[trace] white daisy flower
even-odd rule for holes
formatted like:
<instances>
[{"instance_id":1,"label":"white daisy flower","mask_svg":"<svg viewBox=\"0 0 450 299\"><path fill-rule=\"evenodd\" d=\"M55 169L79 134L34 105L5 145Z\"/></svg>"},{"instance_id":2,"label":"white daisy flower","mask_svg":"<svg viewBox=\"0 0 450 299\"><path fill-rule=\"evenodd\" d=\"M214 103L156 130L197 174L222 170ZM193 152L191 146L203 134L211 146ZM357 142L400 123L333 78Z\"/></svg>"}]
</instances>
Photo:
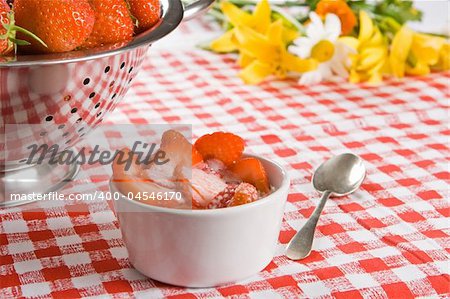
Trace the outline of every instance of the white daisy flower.
<instances>
[{"instance_id":1,"label":"white daisy flower","mask_svg":"<svg viewBox=\"0 0 450 299\"><path fill-rule=\"evenodd\" d=\"M298 56L303 59L312 58L318 61L318 66L315 70L303 73L300 78L299 83L303 85L309 85L316 84L322 81L334 79L334 77L348 77L348 68L350 64L349 54L354 50L338 40L341 32L341 23L339 18L334 14L327 14L324 23L315 12L310 12L310 18L311 22L307 25L306 32L306 36L298 37L289 48L290 53Z\"/></svg>"}]
</instances>

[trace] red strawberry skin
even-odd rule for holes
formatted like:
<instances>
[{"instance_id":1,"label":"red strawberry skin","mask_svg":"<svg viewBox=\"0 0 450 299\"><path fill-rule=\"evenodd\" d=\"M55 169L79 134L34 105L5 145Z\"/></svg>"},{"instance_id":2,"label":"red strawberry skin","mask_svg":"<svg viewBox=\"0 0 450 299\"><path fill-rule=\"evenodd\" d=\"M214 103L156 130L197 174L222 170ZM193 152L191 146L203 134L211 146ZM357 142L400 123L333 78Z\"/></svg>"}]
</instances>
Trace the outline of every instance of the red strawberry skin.
<instances>
[{"instance_id":1,"label":"red strawberry skin","mask_svg":"<svg viewBox=\"0 0 450 299\"><path fill-rule=\"evenodd\" d=\"M191 166L192 162L192 153L193 151L191 143L186 139L186 137L179 132L175 130L169 130L164 132L162 137L161 142L160 150L166 154L165 158L170 160L173 165L181 167L186 167Z\"/></svg>"},{"instance_id":2,"label":"red strawberry skin","mask_svg":"<svg viewBox=\"0 0 450 299\"><path fill-rule=\"evenodd\" d=\"M203 158L196 148L194 147L196 146L192 146L192 166L196 165L203 162Z\"/></svg>"},{"instance_id":3,"label":"red strawberry skin","mask_svg":"<svg viewBox=\"0 0 450 299\"><path fill-rule=\"evenodd\" d=\"M161 12L161 8L159 0L128 0L129 5L131 14L136 18L138 22L136 32L139 33L149 29L155 25L160 19Z\"/></svg>"},{"instance_id":4,"label":"red strawberry skin","mask_svg":"<svg viewBox=\"0 0 450 299\"><path fill-rule=\"evenodd\" d=\"M258 159L254 158L243 158L234 164L231 169L234 174L244 181L253 185L261 192L264 194L269 192L270 188L269 181L265 170L262 164Z\"/></svg>"},{"instance_id":5,"label":"red strawberry skin","mask_svg":"<svg viewBox=\"0 0 450 299\"><path fill-rule=\"evenodd\" d=\"M233 197L230 203L230 206L237 206L242 205L253 202L258 200L259 198L258 192L254 186L248 183L241 183L236 187L234 196Z\"/></svg>"},{"instance_id":6,"label":"red strawberry skin","mask_svg":"<svg viewBox=\"0 0 450 299\"><path fill-rule=\"evenodd\" d=\"M71 51L82 45L85 40L91 33L94 26L95 16L88 0L54 0L50 1L34 0L14 0L14 7L16 24L30 31L39 37L46 43L47 47L45 47L26 35L18 34L18 38L26 40L32 44L23 48L23 50L33 53L41 53L64 52Z\"/></svg>"},{"instance_id":7,"label":"red strawberry skin","mask_svg":"<svg viewBox=\"0 0 450 299\"><path fill-rule=\"evenodd\" d=\"M192 198L193 206L195 206L203 208L207 207L210 202L220 193L227 188L227 184L218 177L213 174L209 174L199 169L193 168L192 171L192 177L190 182L192 189Z\"/></svg>"},{"instance_id":8,"label":"red strawberry skin","mask_svg":"<svg viewBox=\"0 0 450 299\"><path fill-rule=\"evenodd\" d=\"M229 166L231 165L241 158L245 145L244 140L240 137L231 133L221 132L216 132L212 134L208 134L201 137L196 141L195 146L202 156L206 160L211 158L221 160L225 165Z\"/></svg>"},{"instance_id":9,"label":"red strawberry skin","mask_svg":"<svg viewBox=\"0 0 450 299\"><path fill-rule=\"evenodd\" d=\"M236 183L231 183L221 192L208 204L207 209L212 209L225 208L230 206L232 202L233 196L234 198L236 188L240 184Z\"/></svg>"},{"instance_id":10,"label":"red strawberry skin","mask_svg":"<svg viewBox=\"0 0 450 299\"><path fill-rule=\"evenodd\" d=\"M93 30L91 34L85 42L83 43L82 48L92 48L121 42L131 40L134 33L134 26L132 18L125 0L90 0L91 5L95 13L95 22Z\"/></svg>"}]
</instances>

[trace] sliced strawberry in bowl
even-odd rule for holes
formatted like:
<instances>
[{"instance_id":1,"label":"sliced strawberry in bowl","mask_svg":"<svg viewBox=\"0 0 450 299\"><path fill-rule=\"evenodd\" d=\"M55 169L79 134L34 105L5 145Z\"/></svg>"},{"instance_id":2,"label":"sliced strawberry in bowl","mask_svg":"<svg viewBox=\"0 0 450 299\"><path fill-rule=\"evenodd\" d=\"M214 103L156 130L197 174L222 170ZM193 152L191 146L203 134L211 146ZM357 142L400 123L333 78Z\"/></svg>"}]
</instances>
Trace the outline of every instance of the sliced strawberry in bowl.
<instances>
[{"instance_id":1,"label":"sliced strawberry in bowl","mask_svg":"<svg viewBox=\"0 0 450 299\"><path fill-rule=\"evenodd\" d=\"M164 152L166 156L171 162L173 164L177 166L181 164L183 166L187 167L192 165L192 146L190 142L186 138L186 137L179 132L175 130L169 130L163 133L161 141L160 151Z\"/></svg>"},{"instance_id":2,"label":"sliced strawberry in bowl","mask_svg":"<svg viewBox=\"0 0 450 299\"><path fill-rule=\"evenodd\" d=\"M192 146L192 166L194 166L202 162L203 162L203 157L200 153L196 148L195 146Z\"/></svg>"},{"instance_id":3,"label":"sliced strawberry in bowl","mask_svg":"<svg viewBox=\"0 0 450 299\"><path fill-rule=\"evenodd\" d=\"M244 158L238 161L231 167L231 171L238 177L245 182L249 183L255 186L257 190L264 194L269 193L270 189L269 181L264 167L259 159L251 157L247 157L249 158Z\"/></svg>"},{"instance_id":4,"label":"sliced strawberry in bowl","mask_svg":"<svg viewBox=\"0 0 450 299\"><path fill-rule=\"evenodd\" d=\"M129 199L135 199L140 202L147 204L170 208L175 208L183 206L183 202L172 200L153 200L159 196L165 197L169 194L173 193L174 190L157 182L148 177L148 169L145 168L144 165L139 163L138 156L128 149L122 149L116 156L112 164L113 175L111 180L122 194L123 194Z\"/></svg>"},{"instance_id":5,"label":"sliced strawberry in bowl","mask_svg":"<svg viewBox=\"0 0 450 299\"><path fill-rule=\"evenodd\" d=\"M230 203L230 206L237 206L242 205L256 201L260 198L259 197L257 189L252 184L246 183L241 183L236 187L234 195Z\"/></svg>"},{"instance_id":6,"label":"sliced strawberry in bowl","mask_svg":"<svg viewBox=\"0 0 450 299\"><path fill-rule=\"evenodd\" d=\"M133 182L132 178L142 177L143 171L142 166L138 164L138 156L134 154L127 148L126 148L119 151L116 155L112 165L113 173L113 181L126 181L129 179Z\"/></svg>"},{"instance_id":7,"label":"sliced strawberry in bowl","mask_svg":"<svg viewBox=\"0 0 450 299\"><path fill-rule=\"evenodd\" d=\"M174 178L176 170L185 167L191 166L190 162L191 156L191 150L192 146L186 138L180 132L173 130L168 130L162 135L160 148L155 155L163 155L164 164L158 164L152 163L145 171L146 176L150 178L160 185L170 188L175 188L175 182Z\"/></svg>"},{"instance_id":8,"label":"sliced strawberry in bowl","mask_svg":"<svg viewBox=\"0 0 450 299\"><path fill-rule=\"evenodd\" d=\"M202 208L206 208L211 201L221 192L227 188L227 184L223 180L217 176L213 174L209 174L199 169L194 168L192 171L192 176L190 182L193 206L201 207Z\"/></svg>"},{"instance_id":9,"label":"sliced strawberry in bowl","mask_svg":"<svg viewBox=\"0 0 450 299\"><path fill-rule=\"evenodd\" d=\"M244 150L245 144L244 140L240 137L236 135L231 133L221 132L217 132L205 135L201 137L195 142L195 146L205 160L208 159L217 159L223 162L225 165L229 166L231 165L240 159Z\"/></svg>"},{"instance_id":10,"label":"sliced strawberry in bowl","mask_svg":"<svg viewBox=\"0 0 450 299\"><path fill-rule=\"evenodd\" d=\"M225 189L217 195L216 196L212 201L208 204L207 209L212 209L225 208L230 206L233 198L235 194L236 189L239 184L237 183L229 183Z\"/></svg>"}]
</instances>

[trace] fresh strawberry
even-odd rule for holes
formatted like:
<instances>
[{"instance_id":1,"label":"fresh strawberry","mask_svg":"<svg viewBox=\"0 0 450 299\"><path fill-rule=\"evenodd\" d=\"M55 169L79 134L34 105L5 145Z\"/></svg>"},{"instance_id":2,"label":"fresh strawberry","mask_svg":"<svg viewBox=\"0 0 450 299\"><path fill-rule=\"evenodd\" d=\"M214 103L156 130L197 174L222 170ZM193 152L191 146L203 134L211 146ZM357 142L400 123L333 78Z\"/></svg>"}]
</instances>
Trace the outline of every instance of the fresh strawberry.
<instances>
[{"instance_id":1,"label":"fresh strawberry","mask_svg":"<svg viewBox=\"0 0 450 299\"><path fill-rule=\"evenodd\" d=\"M235 189L235 193L231 201L231 205L229 206L237 206L253 202L257 200L258 200L259 196L258 197L258 192L254 186L248 183L242 183Z\"/></svg>"},{"instance_id":2,"label":"fresh strawberry","mask_svg":"<svg viewBox=\"0 0 450 299\"><path fill-rule=\"evenodd\" d=\"M208 159L206 162L209 168L217 173L221 174L222 172L226 170L226 166L225 165L221 160L215 159Z\"/></svg>"},{"instance_id":3,"label":"fresh strawberry","mask_svg":"<svg viewBox=\"0 0 450 299\"><path fill-rule=\"evenodd\" d=\"M9 37L7 29L3 27L5 25L7 26L11 24L10 20L11 16L11 11L9 6L6 2L5 0L0 0L0 55L6 55L13 51L14 45L12 39L16 38L15 37L15 33L14 31L12 36L10 36Z\"/></svg>"},{"instance_id":4,"label":"fresh strawberry","mask_svg":"<svg viewBox=\"0 0 450 299\"><path fill-rule=\"evenodd\" d=\"M165 187L170 188L176 188L176 183L174 177L174 170L176 169L176 165L170 162L161 165L153 164L155 163L150 164L150 167L143 170L144 176L148 178L158 184Z\"/></svg>"},{"instance_id":5,"label":"fresh strawberry","mask_svg":"<svg viewBox=\"0 0 450 299\"><path fill-rule=\"evenodd\" d=\"M186 138L186 137L179 132L175 130L169 130L164 132L162 137L161 142L160 150L164 152L166 156L174 165L174 167L180 166L180 164L183 166L192 166L192 146L190 142Z\"/></svg>"},{"instance_id":6,"label":"fresh strawberry","mask_svg":"<svg viewBox=\"0 0 450 299\"><path fill-rule=\"evenodd\" d=\"M244 158L235 163L230 170L234 173L242 180L255 186L260 192L265 193L269 192L270 190L269 182L264 168L262 164L258 159L254 158Z\"/></svg>"},{"instance_id":7,"label":"fresh strawberry","mask_svg":"<svg viewBox=\"0 0 450 299\"><path fill-rule=\"evenodd\" d=\"M227 187L226 183L218 177L212 174L209 174L199 169L193 168L192 170L190 183L192 188L192 200L193 206L205 208L215 197Z\"/></svg>"},{"instance_id":8,"label":"fresh strawberry","mask_svg":"<svg viewBox=\"0 0 450 299\"><path fill-rule=\"evenodd\" d=\"M71 51L80 46L86 39L92 31L94 24L94 12L89 4L88 0L54 0L50 1L34 0L14 0L14 8L17 25L22 27L40 37L48 47L45 47L34 39L25 34L19 34L19 37L31 43L30 47L24 47L23 49L28 52L62 52Z\"/></svg>"},{"instance_id":9,"label":"fresh strawberry","mask_svg":"<svg viewBox=\"0 0 450 299\"><path fill-rule=\"evenodd\" d=\"M160 20L161 12L161 8L159 0L128 0L128 2L131 14L135 17L137 21L136 28L136 32L140 33L152 27Z\"/></svg>"},{"instance_id":10,"label":"fresh strawberry","mask_svg":"<svg viewBox=\"0 0 450 299\"><path fill-rule=\"evenodd\" d=\"M192 166L196 165L204 161L202 156L195 147L196 146L192 146Z\"/></svg>"},{"instance_id":11,"label":"fresh strawberry","mask_svg":"<svg viewBox=\"0 0 450 299\"><path fill-rule=\"evenodd\" d=\"M128 197L137 200L142 203L164 207L173 208L181 207L184 203L176 200L157 200L158 194L164 198L167 194L171 194L174 190L161 185L153 181L147 177L142 165L138 164L138 155L134 154L128 149L123 149L115 158L112 165L113 171L112 180L121 193Z\"/></svg>"},{"instance_id":12,"label":"fresh strawberry","mask_svg":"<svg viewBox=\"0 0 450 299\"><path fill-rule=\"evenodd\" d=\"M213 209L229 207L235 194L236 189L239 184L237 183L231 183L221 192L208 204L207 208L209 209Z\"/></svg>"},{"instance_id":13,"label":"fresh strawberry","mask_svg":"<svg viewBox=\"0 0 450 299\"><path fill-rule=\"evenodd\" d=\"M214 133L205 135L201 137L196 141L195 146L202 155L204 159L209 159L213 158L218 159L225 163L225 165L229 166L236 162L236 161L240 159L244 150L244 140L238 136L231 133L219 132Z\"/></svg>"},{"instance_id":14,"label":"fresh strawberry","mask_svg":"<svg viewBox=\"0 0 450 299\"><path fill-rule=\"evenodd\" d=\"M168 160L163 164L152 163L145 171L146 176L163 186L170 188L174 188L176 184L174 176L182 176L186 168L191 169L191 158L192 146L188 140L180 133L174 130L169 130L163 133L161 140L161 145L159 150L159 154L164 154L164 156L158 160Z\"/></svg>"},{"instance_id":15,"label":"fresh strawberry","mask_svg":"<svg viewBox=\"0 0 450 299\"><path fill-rule=\"evenodd\" d=\"M20 31L25 34L34 39L45 46L45 44L36 36L32 33L16 25L15 24L15 17L13 11L11 11L9 4L4 0L0 0L0 56L5 56L12 53L15 49L17 45L29 45L29 42L22 40L16 39L16 33Z\"/></svg>"},{"instance_id":16,"label":"fresh strawberry","mask_svg":"<svg viewBox=\"0 0 450 299\"><path fill-rule=\"evenodd\" d=\"M133 34L134 26L133 21L125 0L89 0L95 13L95 21L93 30L87 40L83 43L82 48L92 48L115 43L131 40Z\"/></svg>"},{"instance_id":17,"label":"fresh strawberry","mask_svg":"<svg viewBox=\"0 0 450 299\"><path fill-rule=\"evenodd\" d=\"M142 177L143 171L142 166L137 164L137 160L138 156L133 154L128 148L126 148L119 151L115 157L112 165L113 173L113 179L116 180L125 181L134 177ZM127 161L131 161L128 164Z\"/></svg>"}]
</instances>

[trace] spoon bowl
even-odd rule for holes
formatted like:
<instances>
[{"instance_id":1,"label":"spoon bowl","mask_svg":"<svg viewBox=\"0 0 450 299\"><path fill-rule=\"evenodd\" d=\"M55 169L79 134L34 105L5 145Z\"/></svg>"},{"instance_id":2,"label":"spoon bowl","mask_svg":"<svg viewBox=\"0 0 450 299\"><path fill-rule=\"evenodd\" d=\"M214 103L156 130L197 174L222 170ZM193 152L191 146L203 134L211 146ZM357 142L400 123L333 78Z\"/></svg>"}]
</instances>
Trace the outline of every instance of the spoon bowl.
<instances>
[{"instance_id":1,"label":"spoon bowl","mask_svg":"<svg viewBox=\"0 0 450 299\"><path fill-rule=\"evenodd\" d=\"M334 157L321 164L314 174L312 180L313 185L316 190L322 193L326 191L331 191L331 196L335 196L338 197L348 195L358 189L365 177L366 170L362 160L359 156L349 153L345 153Z\"/></svg>"}]
</instances>

